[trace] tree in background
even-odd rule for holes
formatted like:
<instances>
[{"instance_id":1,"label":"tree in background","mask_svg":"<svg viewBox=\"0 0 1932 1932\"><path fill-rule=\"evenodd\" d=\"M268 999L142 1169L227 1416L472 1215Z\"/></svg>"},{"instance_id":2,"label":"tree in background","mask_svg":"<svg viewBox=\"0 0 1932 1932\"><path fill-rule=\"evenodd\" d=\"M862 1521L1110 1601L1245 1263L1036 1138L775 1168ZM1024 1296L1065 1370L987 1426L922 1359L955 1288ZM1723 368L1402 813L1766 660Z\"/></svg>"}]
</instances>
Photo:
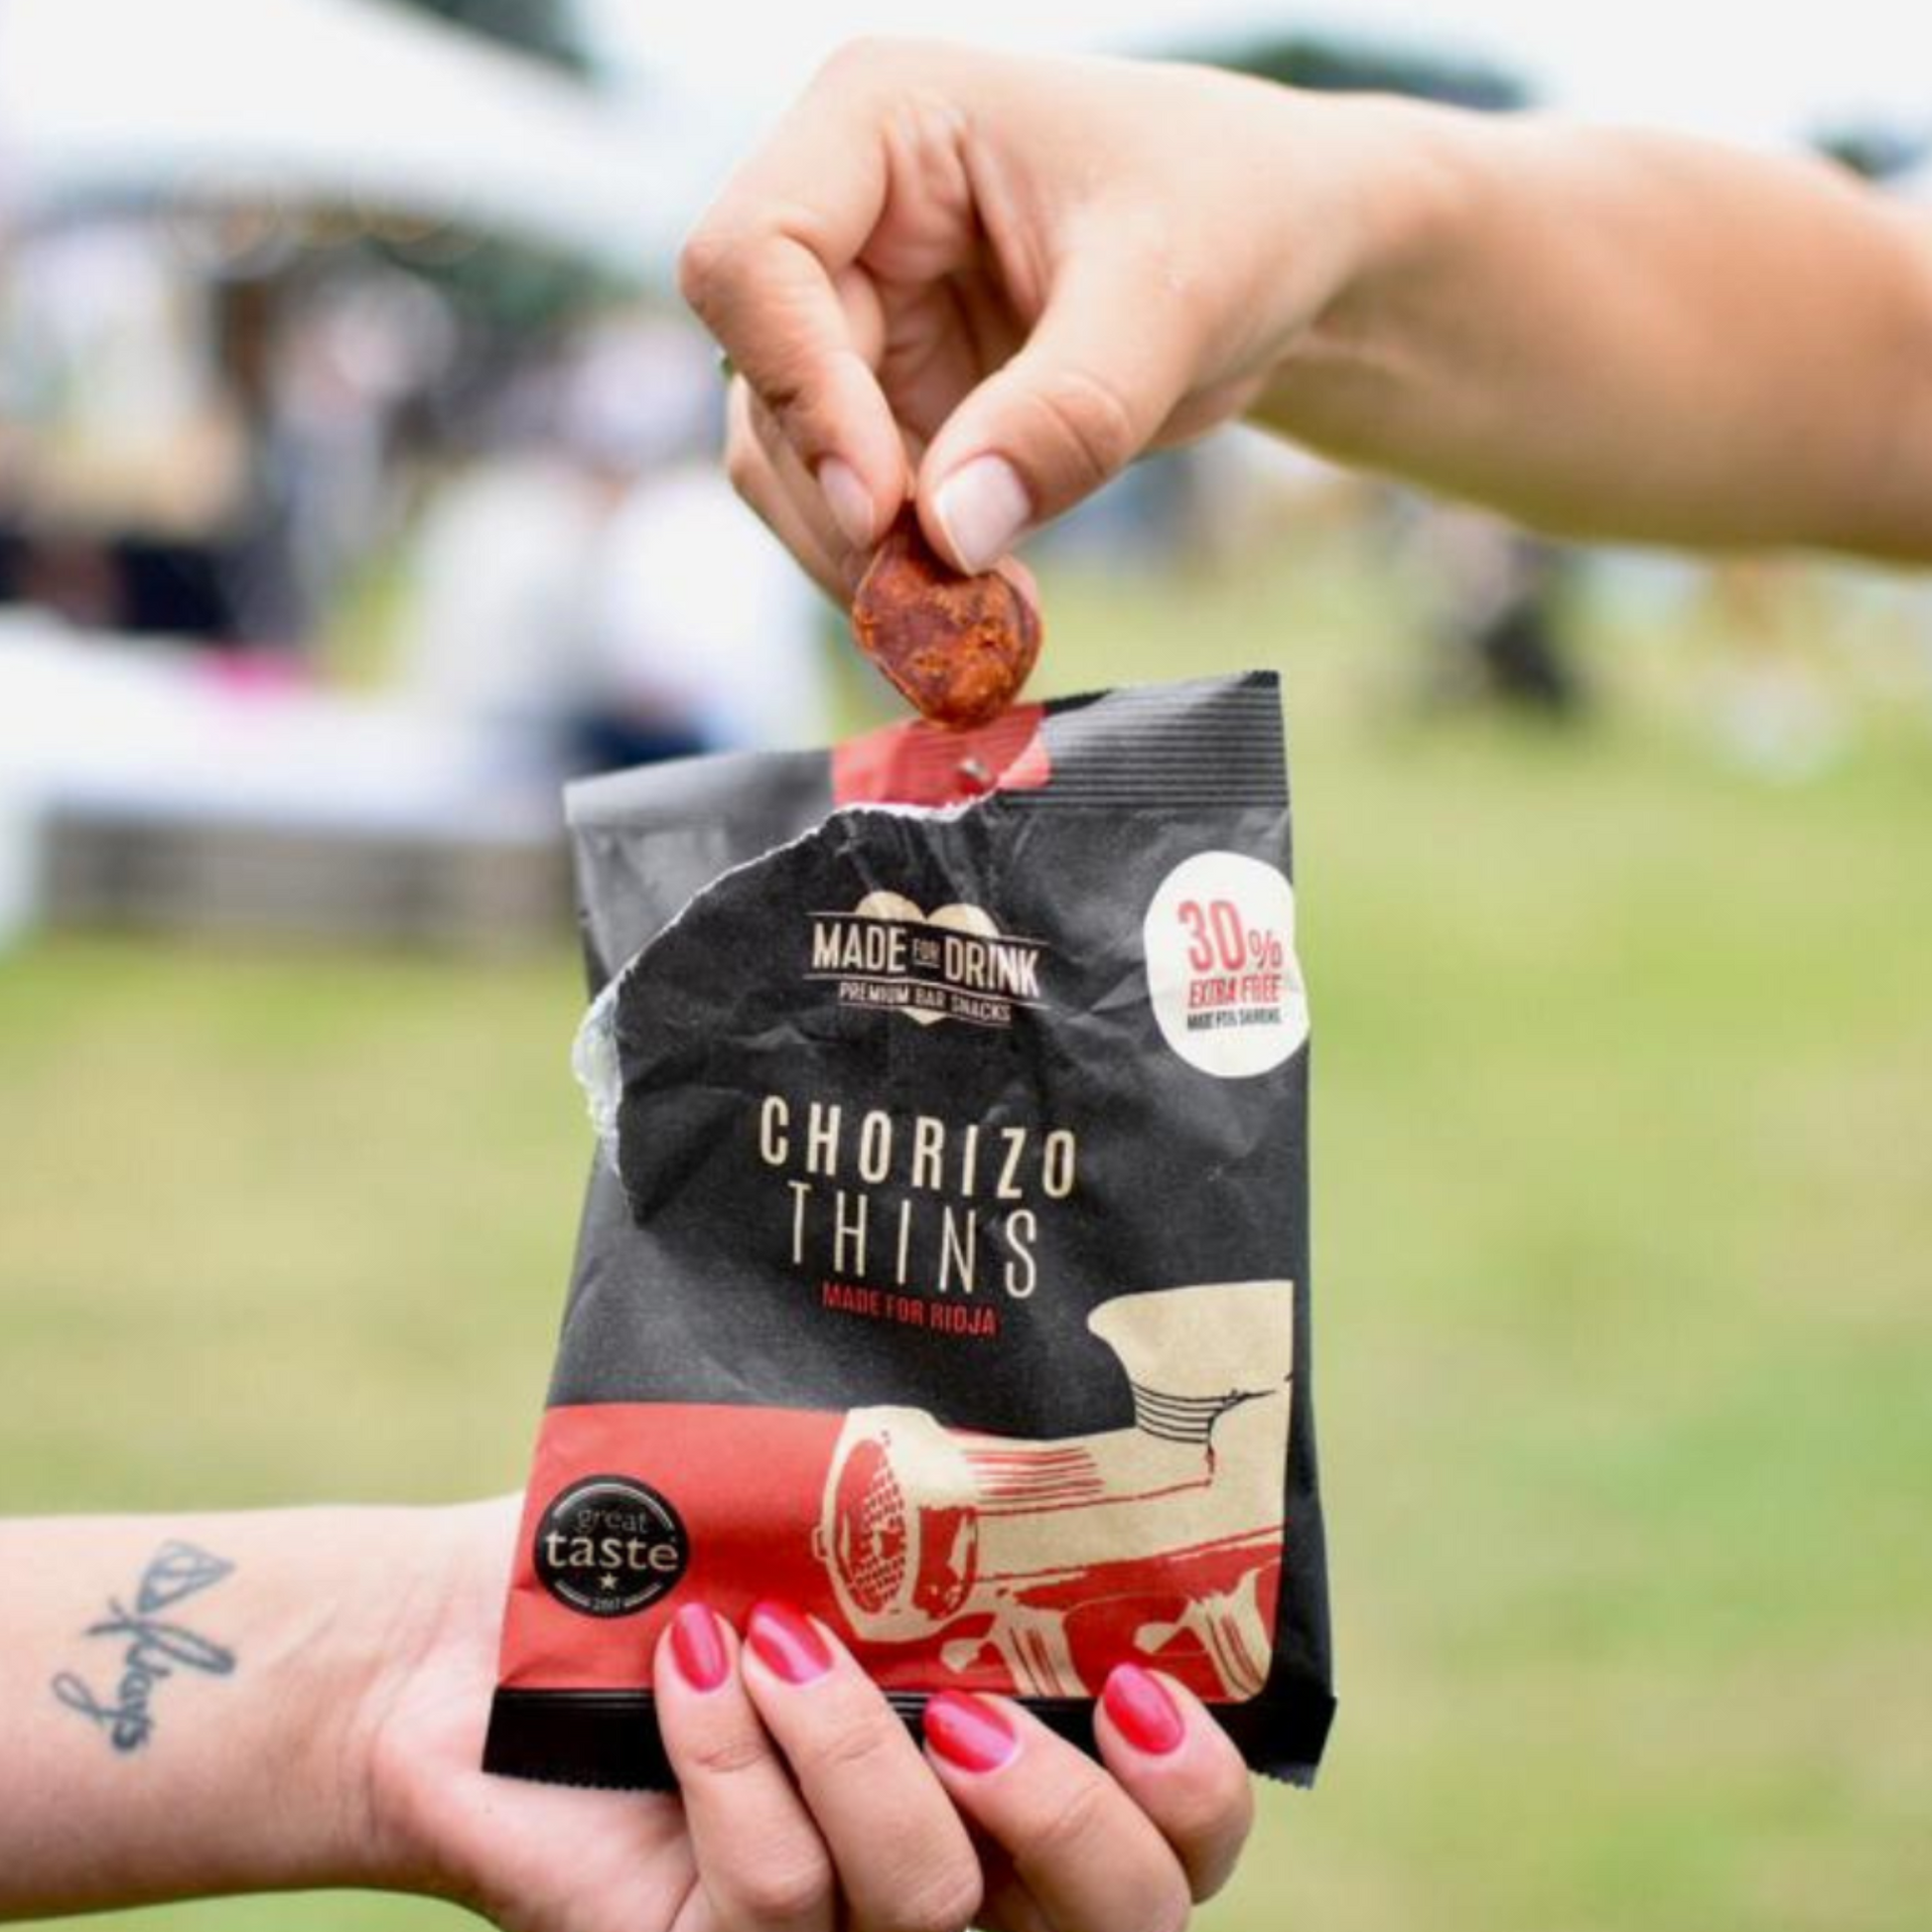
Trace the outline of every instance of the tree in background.
<instances>
[{"instance_id":1,"label":"tree in background","mask_svg":"<svg viewBox=\"0 0 1932 1932\"><path fill-rule=\"evenodd\" d=\"M1846 167L1869 182L1883 183L1908 174L1932 156L1932 122L1906 126L1890 120L1849 119L1827 123L1813 129L1808 142L1817 153Z\"/></svg>"},{"instance_id":2,"label":"tree in background","mask_svg":"<svg viewBox=\"0 0 1932 1932\"><path fill-rule=\"evenodd\" d=\"M1287 84L1318 91L1393 93L1490 111L1519 109L1532 104L1532 90L1520 76L1502 67L1465 55L1311 32L1268 35L1207 48L1183 56Z\"/></svg>"},{"instance_id":3,"label":"tree in background","mask_svg":"<svg viewBox=\"0 0 1932 1932\"><path fill-rule=\"evenodd\" d=\"M575 73L590 72L590 58L574 23L574 10L566 0L398 0L399 4L429 14L514 48Z\"/></svg>"}]
</instances>

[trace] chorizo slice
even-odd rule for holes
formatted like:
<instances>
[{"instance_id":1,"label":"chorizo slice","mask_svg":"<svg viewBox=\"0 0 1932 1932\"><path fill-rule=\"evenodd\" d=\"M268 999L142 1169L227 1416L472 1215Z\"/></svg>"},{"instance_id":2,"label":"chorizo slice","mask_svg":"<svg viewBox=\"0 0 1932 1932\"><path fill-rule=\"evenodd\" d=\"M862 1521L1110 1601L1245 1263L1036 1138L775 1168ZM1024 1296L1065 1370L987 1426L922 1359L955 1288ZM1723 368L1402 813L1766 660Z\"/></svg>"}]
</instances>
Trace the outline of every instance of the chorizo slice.
<instances>
[{"instance_id":1,"label":"chorizo slice","mask_svg":"<svg viewBox=\"0 0 1932 1932\"><path fill-rule=\"evenodd\" d=\"M855 592L851 623L860 648L925 718L948 728L967 729L988 723L1012 705L1036 661L1042 632L1037 611L1018 585L998 571L964 576L950 567L926 541L913 506L908 502L889 530Z\"/></svg>"}]
</instances>

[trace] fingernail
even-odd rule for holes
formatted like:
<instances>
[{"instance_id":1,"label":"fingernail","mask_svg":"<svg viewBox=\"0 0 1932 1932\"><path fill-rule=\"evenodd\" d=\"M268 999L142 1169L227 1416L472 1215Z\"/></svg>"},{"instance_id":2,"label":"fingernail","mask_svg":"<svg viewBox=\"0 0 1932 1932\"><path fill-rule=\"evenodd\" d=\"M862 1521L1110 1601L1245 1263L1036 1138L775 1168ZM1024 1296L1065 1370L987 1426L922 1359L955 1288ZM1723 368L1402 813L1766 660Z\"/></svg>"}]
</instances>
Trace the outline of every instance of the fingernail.
<instances>
[{"instance_id":1,"label":"fingernail","mask_svg":"<svg viewBox=\"0 0 1932 1932\"><path fill-rule=\"evenodd\" d=\"M1016 471L1004 458L987 454L972 460L944 481L934 496L934 510L958 559L969 572L987 570L1011 548L1033 513L1027 490Z\"/></svg>"},{"instance_id":2,"label":"fingernail","mask_svg":"<svg viewBox=\"0 0 1932 1932\"><path fill-rule=\"evenodd\" d=\"M692 1689L702 1692L716 1691L726 1680L730 1666L719 1617L708 1605L693 1602L680 1608L672 1619L670 1633L671 1650L678 1673Z\"/></svg>"},{"instance_id":3,"label":"fingernail","mask_svg":"<svg viewBox=\"0 0 1932 1932\"><path fill-rule=\"evenodd\" d=\"M926 1739L937 1754L956 1767L976 1774L996 1770L1012 1760L1019 1750L1019 1738L1006 1716L995 1707L974 1695L947 1691L932 1698L923 1709L922 1725Z\"/></svg>"},{"instance_id":4,"label":"fingernail","mask_svg":"<svg viewBox=\"0 0 1932 1932\"><path fill-rule=\"evenodd\" d=\"M876 524L875 510L870 495L856 471L841 459L829 456L818 465L817 479L833 518L843 536L855 548L868 548L874 540Z\"/></svg>"},{"instance_id":5,"label":"fingernail","mask_svg":"<svg viewBox=\"0 0 1932 1932\"><path fill-rule=\"evenodd\" d=\"M789 1684L804 1685L824 1676L832 1667L832 1656L818 1630L792 1606L776 1601L763 1601L754 1607L746 1631L753 1650L766 1667Z\"/></svg>"},{"instance_id":6,"label":"fingernail","mask_svg":"<svg viewBox=\"0 0 1932 1932\"><path fill-rule=\"evenodd\" d=\"M1104 1684L1102 1702L1115 1726L1134 1747L1153 1755L1166 1755L1178 1747L1185 1733L1184 1722L1174 1702L1157 1678L1137 1666L1126 1664L1114 1668Z\"/></svg>"}]
</instances>

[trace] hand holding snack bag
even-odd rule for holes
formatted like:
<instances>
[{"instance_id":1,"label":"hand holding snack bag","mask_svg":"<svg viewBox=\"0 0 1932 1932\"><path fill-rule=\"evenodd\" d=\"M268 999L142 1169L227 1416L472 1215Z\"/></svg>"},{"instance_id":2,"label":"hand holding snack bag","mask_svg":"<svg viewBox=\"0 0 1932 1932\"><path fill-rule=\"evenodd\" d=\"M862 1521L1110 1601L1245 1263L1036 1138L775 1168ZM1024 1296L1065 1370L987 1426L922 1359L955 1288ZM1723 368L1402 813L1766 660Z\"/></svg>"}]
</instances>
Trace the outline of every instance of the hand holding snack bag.
<instances>
[{"instance_id":1,"label":"hand holding snack bag","mask_svg":"<svg viewBox=\"0 0 1932 1932\"><path fill-rule=\"evenodd\" d=\"M1048 1728L1090 1746L1096 1697L1120 1665L1159 1672L1202 1698L1256 1768L1311 1777L1332 1713L1309 1358L1306 1143L1307 1008L1296 956L1279 690L1265 674L1028 705L966 734L913 722L824 753L688 760L588 781L570 794L595 998L578 1048L600 1136L552 1391L526 1499L486 1762L502 1772L606 1785L669 1782L652 1655L689 1602L739 1622L777 1596L837 1636L909 1719L960 1694L1017 1698Z\"/></svg>"},{"instance_id":2,"label":"hand holding snack bag","mask_svg":"<svg viewBox=\"0 0 1932 1932\"><path fill-rule=\"evenodd\" d=\"M967 1924L1081 1932L1172 1932L1231 1868L1253 1811L1240 1756L1194 1698L1150 1674L1124 1670L1109 1684L1099 1725L1104 1771L1012 1706L961 1699L933 1708L926 1754L837 1639L776 1605L758 1611L742 1636L690 1604L661 1637L653 1678L680 1794L573 1790L490 1777L478 1766L518 1499L434 1508L314 1508L0 1520L8 1644L0 1660L0 1920L237 1891L355 1886L440 1895L506 1926L582 1932L816 1932L849 1924L889 1932L957 1932ZM1055 1832L1068 1804L1080 1806L1081 1832Z\"/></svg>"}]
</instances>

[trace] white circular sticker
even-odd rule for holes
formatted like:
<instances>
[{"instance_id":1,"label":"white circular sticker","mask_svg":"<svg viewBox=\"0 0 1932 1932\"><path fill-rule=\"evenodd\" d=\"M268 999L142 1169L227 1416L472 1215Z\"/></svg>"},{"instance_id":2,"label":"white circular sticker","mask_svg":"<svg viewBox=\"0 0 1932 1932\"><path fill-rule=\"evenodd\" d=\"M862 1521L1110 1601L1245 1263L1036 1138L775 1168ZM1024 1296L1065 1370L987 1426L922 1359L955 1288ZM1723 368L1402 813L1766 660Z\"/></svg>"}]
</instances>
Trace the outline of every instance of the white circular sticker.
<instances>
[{"instance_id":1,"label":"white circular sticker","mask_svg":"<svg viewBox=\"0 0 1932 1932\"><path fill-rule=\"evenodd\" d=\"M1227 851L1209 851L1189 858L1172 871L1155 894L1145 918L1144 939L1151 1000L1160 1029L1172 1049L1196 1068L1220 1078L1248 1077L1268 1071L1289 1058L1310 1034L1307 998L1294 948L1294 890L1282 871L1252 858Z\"/></svg>"}]
</instances>

